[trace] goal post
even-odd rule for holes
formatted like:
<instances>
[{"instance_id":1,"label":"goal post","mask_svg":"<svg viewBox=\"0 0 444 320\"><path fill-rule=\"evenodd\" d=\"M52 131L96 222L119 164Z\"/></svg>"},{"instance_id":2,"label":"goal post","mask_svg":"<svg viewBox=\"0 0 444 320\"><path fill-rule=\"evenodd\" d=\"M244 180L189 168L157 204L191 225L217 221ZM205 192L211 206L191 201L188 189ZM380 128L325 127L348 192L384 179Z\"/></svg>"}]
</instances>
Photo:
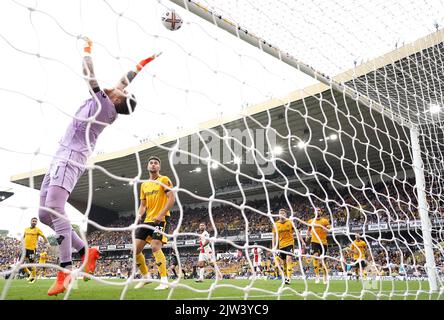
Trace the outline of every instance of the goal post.
<instances>
[{"instance_id":1,"label":"goal post","mask_svg":"<svg viewBox=\"0 0 444 320\"><path fill-rule=\"evenodd\" d=\"M439 283L433 250L431 221L430 220L425 190L424 165L421 156L421 148L419 143L418 132L417 128L411 128L410 132L412 148L413 162L414 171L415 175L418 204L418 208L421 224L422 235L424 242L424 247L426 262L425 266L427 272L430 289L433 293L439 291Z\"/></svg>"}]
</instances>

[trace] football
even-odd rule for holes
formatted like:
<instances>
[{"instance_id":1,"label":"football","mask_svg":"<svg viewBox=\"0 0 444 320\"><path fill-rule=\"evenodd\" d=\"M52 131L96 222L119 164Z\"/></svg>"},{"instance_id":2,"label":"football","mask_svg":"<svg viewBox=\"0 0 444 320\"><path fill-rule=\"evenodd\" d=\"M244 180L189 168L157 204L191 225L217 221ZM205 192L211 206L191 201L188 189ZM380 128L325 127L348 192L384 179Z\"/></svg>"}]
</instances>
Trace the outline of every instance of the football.
<instances>
[{"instance_id":1,"label":"football","mask_svg":"<svg viewBox=\"0 0 444 320\"><path fill-rule=\"evenodd\" d=\"M161 18L162 22L162 23L168 30L173 31L178 30L182 25L183 21L181 17L173 10L169 10L165 12L164 13Z\"/></svg>"}]
</instances>

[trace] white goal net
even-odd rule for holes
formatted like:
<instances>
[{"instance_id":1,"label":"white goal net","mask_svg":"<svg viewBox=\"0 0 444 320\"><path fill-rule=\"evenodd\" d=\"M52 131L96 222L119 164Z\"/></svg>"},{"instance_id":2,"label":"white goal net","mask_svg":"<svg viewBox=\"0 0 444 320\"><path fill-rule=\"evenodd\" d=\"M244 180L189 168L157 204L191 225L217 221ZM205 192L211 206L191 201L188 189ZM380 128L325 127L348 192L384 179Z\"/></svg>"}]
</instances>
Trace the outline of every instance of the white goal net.
<instances>
[{"instance_id":1,"label":"white goal net","mask_svg":"<svg viewBox=\"0 0 444 320\"><path fill-rule=\"evenodd\" d=\"M102 252L93 281L119 288L117 299L131 299L134 284L140 280L133 249L140 184L147 181L146 162L152 154L162 158L161 174L167 175L174 184L175 203L167 231L168 243L163 249L167 258L177 257L179 267L170 269L169 288L162 297L169 299L267 298L280 299L443 299L444 263L443 132L444 4L438 1L259 1L225 1L163 0L147 2L117 1L56 3L48 1L9 1L0 5L0 21L0 48L3 52L0 92L9 109L0 121L5 139L0 145L0 150L18 166L7 165L9 176L24 170L28 173L12 177L12 181L38 189L46 170L36 170L49 164L58 140L88 91L81 70L81 39L86 36L94 40L93 58L98 82L108 87L144 57L162 51L162 55L143 70L130 86L139 103L133 115L121 117L103 132L85 172L70 197L70 203L83 213L89 231L80 230L83 239ZM206 267L204 284L196 284L200 222L206 223L215 261ZM5 276L0 297L8 299L14 290L14 280L21 268L34 266L21 259L11 267L4 251L0 251L1 275ZM285 209L294 231L294 245L282 246L272 233L279 228L279 209ZM182 28L169 32L161 23L160 16L172 8L183 20ZM10 205L5 200L0 207L37 211L39 203ZM153 258L147 246L148 268L154 282L160 282ZM83 288L76 283L65 292L65 300L78 294ZM76 274L88 277L77 260ZM363 250L354 245L358 236L366 246ZM17 246L15 240L6 239L4 247ZM317 217L326 222L323 227L316 226ZM155 298L146 287L146 297ZM8 23L23 28L7 28ZM56 270L56 260L49 263Z\"/></svg>"}]
</instances>

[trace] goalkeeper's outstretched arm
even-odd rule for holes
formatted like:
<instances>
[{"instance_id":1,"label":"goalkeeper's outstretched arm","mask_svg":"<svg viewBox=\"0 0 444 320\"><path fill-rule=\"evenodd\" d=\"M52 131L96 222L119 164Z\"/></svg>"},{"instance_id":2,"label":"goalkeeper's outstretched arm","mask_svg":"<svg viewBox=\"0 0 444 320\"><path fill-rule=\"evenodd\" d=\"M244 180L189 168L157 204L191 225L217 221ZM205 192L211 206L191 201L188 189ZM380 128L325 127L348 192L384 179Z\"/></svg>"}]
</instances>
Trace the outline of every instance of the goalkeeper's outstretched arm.
<instances>
[{"instance_id":1,"label":"goalkeeper's outstretched arm","mask_svg":"<svg viewBox=\"0 0 444 320\"><path fill-rule=\"evenodd\" d=\"M85 41L84 49L83 68L83 73L85 76L87 80L88 86L91 93L98 92L100 89L97 80L95 76L91 53L93 42L88 38L86 38Z\"/></svg>"},{"instance_id":2,"label":"goalkeeper's outstretched arm","mask_svg":"<svg viewBox=\"0 0 444 320\"><path fill-rule=\"evenodd\" d=\"M84 56L83 61L83 73L87 79L88 84L90 91L95 92L101 91L99 85L95 76L93 64L91 54L93 43L90 39L86 37L83 52ZM133 80L142 69L149 63L162 54L162 52L160 52L140 61L136 66L135 70L131 70L122 76L115 88L122 94L126 93L124 90Z\"/></svg>"},{"instance_id":3,"label":"goalkeeper's outstretched arm","mask_svg":"<svg viewBox=\"0 0 444 320\"><path fill-rule=\"evenodd\" d=\"M156 54L149 57L140 61L137 65L135 69L136 70L131 70L124 74L116 86L116 90L117 89L123 92L126 87L130 84L137 75L143 68L146 65L162 54L162 52L158 53L160 54Z\"/></svg>"}]
</instances>

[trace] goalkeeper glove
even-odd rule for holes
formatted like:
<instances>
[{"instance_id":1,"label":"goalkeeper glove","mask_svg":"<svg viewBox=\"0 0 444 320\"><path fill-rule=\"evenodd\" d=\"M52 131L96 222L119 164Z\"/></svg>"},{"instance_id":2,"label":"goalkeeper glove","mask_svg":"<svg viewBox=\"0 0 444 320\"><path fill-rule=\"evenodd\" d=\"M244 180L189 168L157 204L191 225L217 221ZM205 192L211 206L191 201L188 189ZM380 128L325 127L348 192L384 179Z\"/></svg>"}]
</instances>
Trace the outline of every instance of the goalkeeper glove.
<instances>
[{"instance_id":1,"label":"goalkeeper glove","mask_svg":"<svg viewBox=\"0 0 444 320\"><path fill-rule=\"evenodd\" d=\"M149 63L162 54L162 52L155 54L145 59L140 61L136 67L138 73L146 64L148 64Z\"/></svg>"},{"instance_id":2,"label":"goalkeeper glove","mask_svg":"<svg viewBox=\"0 0 444 320\"><path fill-rule=\"evenodd\" d=\"M84 49L84 53L87 54L91 54L91 50L93 45L92 39L91 41L88 37L85 37L84 40L85 40Z\"/></svg>"}]
</instances>

